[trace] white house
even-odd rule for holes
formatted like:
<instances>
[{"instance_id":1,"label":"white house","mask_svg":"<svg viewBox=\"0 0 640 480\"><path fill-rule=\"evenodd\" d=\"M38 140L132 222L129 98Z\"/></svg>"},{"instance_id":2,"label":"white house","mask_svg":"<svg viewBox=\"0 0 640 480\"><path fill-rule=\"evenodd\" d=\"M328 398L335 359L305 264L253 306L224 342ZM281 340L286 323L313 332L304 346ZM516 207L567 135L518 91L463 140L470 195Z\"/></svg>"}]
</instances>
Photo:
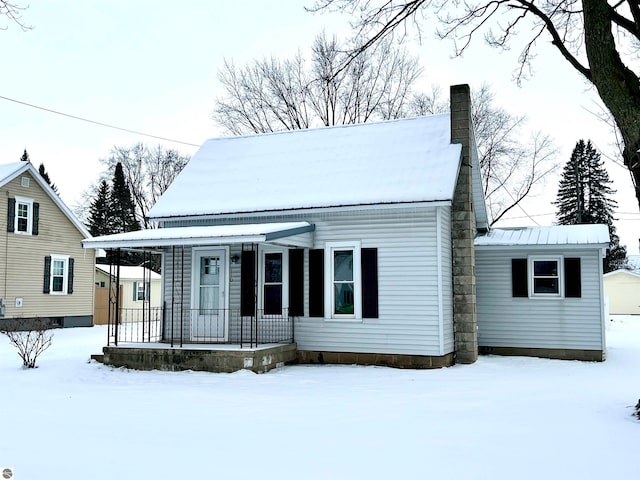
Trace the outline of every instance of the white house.
<instances>
[{"instance_id":1,"label":"white house","mask_svg":"<svg viewBox=\"0 0 640 480\"><path fill-rule=\"evenodd\" d=\"M154 250L163 257L164 312L161 337L156 350L117 345L105 350L105 362L142 368L196 368L226 371L241 367L262 371L290 361L376 364L425 368L475 362L479 347L480 287L483 263L476 264L476 238L494 238L489 228L471 122L469 86L461 85L451 88L451 114L364 124L207 140L149 213L162 228L90 239L83 243L86 248ZM528 354L601 359L605 348L603 337L600 344L528 343ZM547 252L561 270L554 278L559 289L567 277L562 261L567 250L563 245L522 245L514 258L531 258L536 272L536 254ZM580 284L601 284L601 276L586 260L576 266ZM599 227L592 227L597 239L578 248L590 258L602 255L604 240ZM560 316L587 298L574 300L561 291L551 294ZM551 300L535 290L525 299L532 307ZM241 347L233 368L230 350L214 346L219 343ZM496 295L511 298L511 289L500 288ZM204 343L211 346L208 359L206 349L191 346ZM578 333L586 324L571 323ZM226 350L224 361L212 358Z\"/></svg>"}]
</instances>

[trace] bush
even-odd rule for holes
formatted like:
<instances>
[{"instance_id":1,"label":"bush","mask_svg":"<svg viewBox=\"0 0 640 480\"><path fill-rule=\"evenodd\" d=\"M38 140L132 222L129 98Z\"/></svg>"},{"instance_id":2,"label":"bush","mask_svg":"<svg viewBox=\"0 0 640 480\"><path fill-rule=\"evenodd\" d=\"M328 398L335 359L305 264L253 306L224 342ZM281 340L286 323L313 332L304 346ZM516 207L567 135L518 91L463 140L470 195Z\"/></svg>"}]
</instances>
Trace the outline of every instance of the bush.
<instances>
[{"instance_id":1,"label":"bush","mask_svg":"<svg viewBox=\"0 0 640 480\"><path fill-rule=\"evenodd\" d=\"M24 368L37 368L36 362L39 355L52 345L53 334L52 329L54 326L50 322L38 318L26 320L10 320L3 323L0 327L0 333L4 334L8 337L11 344L17 348L19 356L22 359Z\"/></svg>"}]
</instances>

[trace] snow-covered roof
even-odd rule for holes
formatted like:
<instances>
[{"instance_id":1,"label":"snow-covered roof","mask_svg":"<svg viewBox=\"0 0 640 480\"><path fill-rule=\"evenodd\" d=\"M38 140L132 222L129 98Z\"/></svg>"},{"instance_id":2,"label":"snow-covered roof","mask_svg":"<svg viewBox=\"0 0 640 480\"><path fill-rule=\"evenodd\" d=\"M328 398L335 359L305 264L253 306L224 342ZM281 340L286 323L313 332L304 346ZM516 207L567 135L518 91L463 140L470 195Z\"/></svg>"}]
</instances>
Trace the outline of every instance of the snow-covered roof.
<instances>
[{"instance_id":1,"label":"snow-covered roof","mask_svg":"<svg viewBox=\"0 0 640 480\"><path fill-rule=\"evenodd\" d=\"M146 247L157 247L179 245L197 245L205 243L209 245L240 243L255 243L272 242L296 235L312 232L316 227L308 222L284 222L278 223L182 227L142 230L91 238L82 242L84 248L123 248Z\"/></svg>"},{"instance_id":2,"label":"snow-covered roof","mask_svg":"<svg viewBox=\"0 0 640 480\"><path fill-rule=\"evenodd\" d=\"M32 177L81 233L86 238L91 236L87 228L83 225L62 200L53 190L41 176L36 168L29 162L19 161L0 165L0 188L21 174L28 171Z\"/></svg>"},{"instance_id":3,"label":"snow-covered roof","mask_svg":"<svg viewBox=\"0 0 640 480\"><path fill-rule=\"evenodd\" d=\"M461 145L450 143L450 114L438 115L373 123L291 131L258 135L210 139L202 146L150 211L150 218L163 219L179 216L193 216L315 208L417 202L450 201L453 197L461 156Z\"/></svg>"},{"instance_id":4,"label":"snow-covered roof","mask_svg":"<svg viewBox=\"0 0 640 480\"><path fill-rule=\"evenodd\" d=\"M607 225L559 225L550 226L492 229L486 234L476 237L474 243L476 247L491 246L532 246L555 245L607 246L609 242L609 234Z\"/></svg>"},{"instance_id":5,"label":"snow-covered roof","mask_svg":"<svg viewBox=\"0 0 640 480\"><path fill-rule=\"evenodd\" d=\"M626 269L622 268L624 269L618 269L604 274L604 277L612 276L617 275L627 275L640 279L640 272L635 271Z\"/></svg>"},{"instance_id":6,"label":"snow-covered roof","mask_svg":"<svg viewBox=\"0 0 640 480\"><path fill-rule=\"evenodd\" d=\"M162 277L159 274L151 270L141 266L120 266L120 278L130 280L140 280L149 278L152 280L158 280ZM97 269L108 275L110 270L108 265L96 265Z\"/></svg>"}]
</instances>

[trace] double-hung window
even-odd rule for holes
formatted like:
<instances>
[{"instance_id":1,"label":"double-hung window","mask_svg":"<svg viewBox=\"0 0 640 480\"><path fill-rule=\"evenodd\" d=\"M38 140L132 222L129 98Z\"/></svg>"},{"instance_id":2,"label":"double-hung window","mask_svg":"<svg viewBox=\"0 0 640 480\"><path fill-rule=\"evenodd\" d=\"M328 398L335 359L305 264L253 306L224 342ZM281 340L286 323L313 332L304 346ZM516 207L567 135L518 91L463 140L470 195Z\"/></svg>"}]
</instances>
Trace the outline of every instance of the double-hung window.
<instances>
[{"instance_id":1,"label":"double-hung window","mask_svg":"<svg viewBox=\"0 0 640 480\"><path fill-rule=\"evenodd\" d=\"M561 293L560 287L561 283L561 263L560 258L544 258L530 257L530 269L531 273L530 284L530 292L531 296L559 296Z\"/></svg>"},{"instance_id":2,"label":"double-hung window","mask_svg":"<svg viewBox=\"0 0 640 480\"><path fill-rule=\"evenodd\" d=\"M32 199L20 197L15 197L15 212L14 223L15 233L18 233L30 235L32 234L33 220L33 209L34 203Z\"/></svg>"},{"instance_id":3,"label":"double-hung window","mask_svg":"<svg viewBox=\"0 0 640 480\"><path fill-rule=\"evenodd\" d=\"M325 270L327 274L325 278L325 291L329 294L325 295L325 313L329 313L331 319L362 319L361 272L360 242L327 242L325 253Z\"/></svg>"},{"instance_id":4,"label":"double-hung window","mask_svg":"<svg viewBox=\"0 0 640 480\"><path fill-rule=\"evenodd\" d=\"M143 301L149 298L150 286L150 282L135 281L133 287L134 301Z\"/></svg>"},{"instance_id":5,"label":"double-hung window","mask_svg":"<svg viewBox=\"0 0 640 480\"><path fill-rule=\"evenodd\" d=\"M51 275L49 279L49 293L53 295L67 295L67 287L69 283L69 257L62 255L51 255Z\"/></svg>"},{"instance_id":6,"label":"double-hung window","mask_svg":"<svg viewBox=\"0 0 640 480\"><path fill-rule=\"evenodd\" d=\"M283 309L288 308L288 257L283 250L267 248L261 252L261 278L262 282L261 295L261 302L264 316L275 315L279 316L283 314Z\"/></svg>"}]
</instances>

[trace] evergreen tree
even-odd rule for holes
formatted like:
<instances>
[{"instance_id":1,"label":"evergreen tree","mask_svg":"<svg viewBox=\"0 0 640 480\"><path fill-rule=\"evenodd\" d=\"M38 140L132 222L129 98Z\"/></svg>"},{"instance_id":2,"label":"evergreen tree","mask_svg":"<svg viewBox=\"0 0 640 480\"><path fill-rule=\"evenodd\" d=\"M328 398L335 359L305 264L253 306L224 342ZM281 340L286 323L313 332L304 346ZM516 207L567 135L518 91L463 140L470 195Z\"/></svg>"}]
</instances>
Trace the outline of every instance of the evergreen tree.
<instances>
[{"instance_id":1,"label":"evergreen tree","mask_svg":"<svg viewBox=\"0 0 640 480\"><path fill-rule=\"evenodd\" d=\"M609 227L610 243L604 263L604 269L605 273L622 267L626 260L626 248L619 244L619 238L616 234L613 212L618 203L611 196L616 192L609 186L612 182L609 177L599 153L595 150L590 141L579 140L576 144L570 159L564 167L555 204L557 208L556 217L559 225L588 224L605 224Z\"/></svg>"},{"instance_id":2,"label":"evergreen tree","mask_svg":"<svg viewBox=\"0 0 640 480\"><path fill-rule=\"evenodd\" d=\"M96 192L96 196L91 203L89 209L89 217L87 226L91 235L94 236L98 236L107 235L112 233L110 225L110 194L107 182L104 179L100 184Z\"/></svg>"},{"instance_id":3,"label":"evergreen tree","mask_svg":"<svg viewBox=\"0 0 640 480\"><path fill-rule=\"evenodd\" d=\"M26 149L25 149L23 154L20 159L21 160L19 161L30 162L30 158L28 154Z\"/></svg>"},{"instance_id":4,"label":"evergreen tree","mask_svg":"<svg viewBox=\"0 0 640 480\"><path fill-rule=\"evenodd\" d=\"M140 230L140 226L135 216L135 206L133 202L130 190L125 179L122 164L118 162L115 167L113 181L110 198L111 222L111 233L119 233Z\"/></svg>"},{"instance_id":5,"label":"evergreen tree","mask_svg":"<svg viewBox=\"0 0 640 480\"><path fill-rule=\"evenodd\" d=\"M46 171L43 163L41 163L39 167L39 172L41 176L52 189L57 195L59 193L56 185L52 183L48 174ZM26 154L26 149L25 152Z\"/></svg>"}]
</instances>

